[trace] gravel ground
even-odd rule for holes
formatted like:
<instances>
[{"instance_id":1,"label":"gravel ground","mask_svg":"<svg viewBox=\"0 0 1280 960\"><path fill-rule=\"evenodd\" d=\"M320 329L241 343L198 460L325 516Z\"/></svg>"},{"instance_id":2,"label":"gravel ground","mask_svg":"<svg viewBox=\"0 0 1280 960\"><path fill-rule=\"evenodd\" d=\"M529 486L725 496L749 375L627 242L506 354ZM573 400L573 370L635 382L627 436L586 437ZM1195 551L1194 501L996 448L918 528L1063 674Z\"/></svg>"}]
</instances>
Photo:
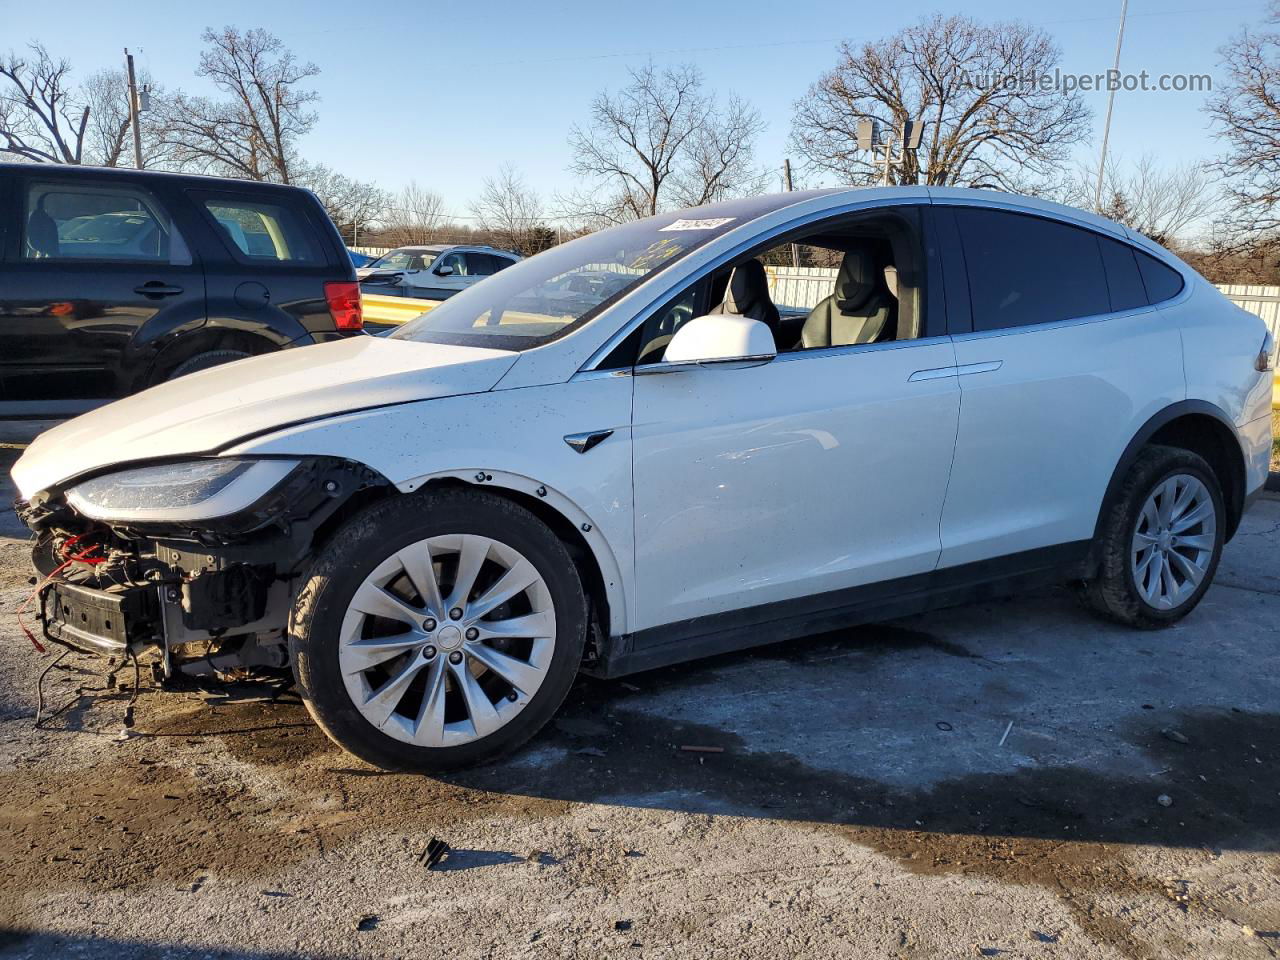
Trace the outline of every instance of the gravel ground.
<instances>
[{"instance_id":1,"label":"gravel ground","mask_svg":"<svg viewBox=\"0 0 1280 960\"><path fill-rule=\"evenodd\" d=\"M1062 590L845 631L610 682L580 680L555 725L509 761L446 779L382 774L337 751L310 723L295 697L248 684L213 693L141 692L132 736L121 740L124 697L105 690L99 666L85 659L49 674L49 703L69 707L41 730L33 729L36 676L48 660L35 655L10 614L29 589L22 541L0 536L0 958L553 957L1258 958L1280 956L1280 637L1280 500L1263 500L1247 518L1201 608L1177 628L1142 634L1093 621ZM448 841L453 852L431 871L418 860L431 836ZM686 745L721 747L722 753L686 752Z\"/></svg>"}]
</instances>

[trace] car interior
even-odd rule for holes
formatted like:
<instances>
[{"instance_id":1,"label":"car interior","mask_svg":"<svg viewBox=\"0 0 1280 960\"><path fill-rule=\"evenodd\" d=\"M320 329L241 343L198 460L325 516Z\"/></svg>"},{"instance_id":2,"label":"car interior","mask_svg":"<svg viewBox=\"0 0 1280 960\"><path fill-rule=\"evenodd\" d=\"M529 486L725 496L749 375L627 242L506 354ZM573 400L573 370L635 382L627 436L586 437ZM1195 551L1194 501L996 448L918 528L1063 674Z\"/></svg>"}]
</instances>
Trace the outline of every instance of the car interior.
<instances>
[{"instance_id":1,"label":"car interior","mask_svg":"<svg viewBox=\"0 0 1280 960\"><path fill-rule=\"evenodd\" d=\"M891 214L848 221L756 251L713 272L645 323L636 356L636 364L659 362L676 331L696 315L725 314L747 317L764 323L773 335L778 352L862 345L920 337L923 271L917 230L907 217ZM803 271L787 270L794 267L816 268Z\"/></svg>"},{"instance_id":2,"label":"car interior","mask_svg":"<svg viewBox=\"0 0 1280 960\"><path fill-rule=\"evenodd\" d=\"M68 191L33 185L27 195L28 212L25 223L23 256L27 259L69 258L166 260L169 256L169 234L162 218L155 215L141 198L117 192Z\"/></svg>"}]
</instances>

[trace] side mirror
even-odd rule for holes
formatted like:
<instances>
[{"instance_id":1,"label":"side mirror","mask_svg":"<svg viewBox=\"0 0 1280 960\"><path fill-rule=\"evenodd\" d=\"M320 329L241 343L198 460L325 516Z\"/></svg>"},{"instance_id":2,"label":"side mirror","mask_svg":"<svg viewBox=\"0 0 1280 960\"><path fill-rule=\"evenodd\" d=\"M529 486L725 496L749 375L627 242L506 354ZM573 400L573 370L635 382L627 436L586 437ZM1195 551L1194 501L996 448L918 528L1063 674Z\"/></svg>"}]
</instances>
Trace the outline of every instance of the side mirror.
<instances>
[{"instance_id":1,"label":"side mirror","mask_svg":"<svg viewBox=\"0 0 1280 960\"><path fill-rule=\"evenodd\" d=\"M776 346L770 329L763 322L730 314L713 314L693 318L680 327L667 346L662 364L640 369L655 369L670 365L720 363L739 361L767 361L776 357Z\"/></svg>"},{"instance_id":2,"label":"side mirror","mask_svg":"<svg viewBox=\"0 0 1280 960\"><path fill-rule=\"evenodd\" d=\"M440 276L451 276L454 272L452 266L442 265L433 272Z\"/></svg>"}]
</instances>

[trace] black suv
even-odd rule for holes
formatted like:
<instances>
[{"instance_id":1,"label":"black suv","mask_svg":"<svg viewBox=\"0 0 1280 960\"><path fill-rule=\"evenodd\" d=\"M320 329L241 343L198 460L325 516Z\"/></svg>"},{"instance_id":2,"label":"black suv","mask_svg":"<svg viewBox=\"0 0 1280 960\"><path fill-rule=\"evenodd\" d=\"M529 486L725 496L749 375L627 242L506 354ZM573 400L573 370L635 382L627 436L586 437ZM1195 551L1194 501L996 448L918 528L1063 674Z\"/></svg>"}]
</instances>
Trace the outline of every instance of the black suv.
<instances>
[{"instance_id":1,"label":"black suv","mask_svg":"<svg viewBox=\"0 0 1280 960\"><path fill-rule=\"evenodd\" d=\"M0 416L65 416L175 377L240 357L362 333L362 316L354 269L337 232L315 195L300 188L255 182L153 172L34 164L0 164Z\"/></svg>"}]
</instances>

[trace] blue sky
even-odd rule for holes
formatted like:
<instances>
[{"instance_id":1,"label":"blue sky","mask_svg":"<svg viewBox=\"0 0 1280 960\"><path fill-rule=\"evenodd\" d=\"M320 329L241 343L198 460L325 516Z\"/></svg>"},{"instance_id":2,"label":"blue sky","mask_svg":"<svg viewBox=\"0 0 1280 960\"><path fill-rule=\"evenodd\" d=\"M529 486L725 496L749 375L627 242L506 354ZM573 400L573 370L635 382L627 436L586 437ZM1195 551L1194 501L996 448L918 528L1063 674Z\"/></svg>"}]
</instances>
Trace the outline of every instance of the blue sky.
<instances>
[{"instance_id":1,"label":"blue sky","mask_svg":"<svg viewBox=\"0 0 1280 960\"><path fill-rule=\"evenodd\" d=\"M827 0L712 2L653 0L630 6L600 2L469 2L388 4L316 0L288 3L240 0L195 4L133 0L128 3L0 0L0 50L37 38L85 73L120 63L124 46L165 86L201 90L194 72L204 26L266 27L323 70L313 83L322 97L319 122L304 147L310 158L393 189L412 179L445 195L452 212L465 214L483 179L509 161L546 195L573 187L565 139L570 124L583 118L596 91L625 83L626 69L652 59L657 63L696 62L714 90L735 92L759 107L769 125L757 148L760 163L779 168L786 153L792 104L820 74L834 65L838 41L876 39L929 13L957 11L985 20L1021 19L1047 29L1063 49L1063 70L1094 73L1111 66L1120 0L1078 0L1073 4L1035 5L1009 0L971 0L962 7L930 3L873 3ZM1216 49L1241 25L1261 22L1265 3L1131 0L1121 70L1221 75ZM1199 93L1119 93L1111 138L1113 153L1132 158L1150 150L1166 161L1206 158L1214 153ZM1086 94L1100 136L1106 94ZM1080 156L1095 158L1098 140Z\"/></svg>"}]
</instances>

